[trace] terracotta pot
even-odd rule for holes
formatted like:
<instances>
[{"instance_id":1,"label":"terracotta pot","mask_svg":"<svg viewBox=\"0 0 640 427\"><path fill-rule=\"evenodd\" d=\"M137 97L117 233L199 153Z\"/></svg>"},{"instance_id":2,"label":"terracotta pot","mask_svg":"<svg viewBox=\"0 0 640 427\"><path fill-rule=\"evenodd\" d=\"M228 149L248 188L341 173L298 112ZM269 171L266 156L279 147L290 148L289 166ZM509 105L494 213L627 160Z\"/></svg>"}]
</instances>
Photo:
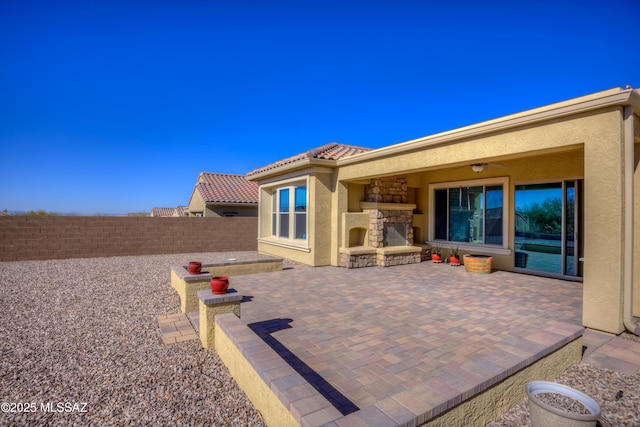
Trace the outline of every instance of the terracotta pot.
<instances>
[{"instance_id":1,"label":"terracotta pot","mask_svg":"<svg viewBox=\"0 0 640 427\"><path fill-rule=\"evenodd\" d=\"M200 274L201 272L201 266L202 266L201 262L189 262L188 269L189 273L192 274Z\"/></svg>"},{"instance_id":2,"label":"terracotta pot","mask_svg":"<svg viewBox=\"0 0 640 427\"><path fill-rule=\"evenodd\" d=\"M213 294L223 294L227 293L229 281L227 276L215 276L210 280L211 289Z\"/></svg>"},{"instance_id":3,"label":"terracotta pot","mask_svg":"<svg viewBox=\"0 0 640 427\"><path fill-rule=\"evenodd\" d=\"M460 258L457 256L450 256L449 261L450 261L450 265L456 266L460 265Z\"/></svg>"},{"instance_id":4,"label":"terracotta pot","mask_svg":"<svg viewBox=\"0 0 640 427\"><path fill-rule=\"evenodd\" d=\"M432 254L432 256L431 257L433 262L438 263L442 262L442 258L441 255L437 254Z\"/></svg>"}]
</instances>

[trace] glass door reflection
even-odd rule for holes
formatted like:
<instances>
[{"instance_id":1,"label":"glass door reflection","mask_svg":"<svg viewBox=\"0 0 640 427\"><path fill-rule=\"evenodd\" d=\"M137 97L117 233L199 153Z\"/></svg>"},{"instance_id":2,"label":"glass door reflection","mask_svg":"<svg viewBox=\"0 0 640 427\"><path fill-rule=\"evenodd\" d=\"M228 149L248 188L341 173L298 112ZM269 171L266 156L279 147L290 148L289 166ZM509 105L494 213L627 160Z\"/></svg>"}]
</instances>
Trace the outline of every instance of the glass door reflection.
<instances>
[{"instance_id":1,"label":"glass door reflection","mask_svg":"<svg viewBox=\"0 0 640 427\"><path fill-rule=\"evenodd\" d=\"M581 183L580 179L562 182L525 185L516 185L515 190L515 267L551 275L578 277L582 275L582 269L579 261L581 251L580 232L580 211L579 204Z\"/></svg>"},{"instance_id":2,"label":"glass door reflection","mask_svg":"<svg viewBox=\"0 0 640 427\"><path fill-rule=\"evenodd\" d=\"M515 192L515 210L516 214L515 227L515 246L516 252L515 267L555 274L562 274L562 246L563 198L562 183L544 183L546 184L517 185Z\"/></svg>"}]
</instances>

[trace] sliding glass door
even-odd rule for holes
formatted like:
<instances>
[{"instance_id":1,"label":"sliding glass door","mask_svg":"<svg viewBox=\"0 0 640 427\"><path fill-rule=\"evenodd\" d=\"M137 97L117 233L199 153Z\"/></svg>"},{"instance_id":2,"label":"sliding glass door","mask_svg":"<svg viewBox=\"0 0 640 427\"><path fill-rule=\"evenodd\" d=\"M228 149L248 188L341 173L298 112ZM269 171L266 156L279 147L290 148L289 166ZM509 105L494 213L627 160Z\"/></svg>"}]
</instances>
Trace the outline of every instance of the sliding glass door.
<instances>
[{"instance_id":1,"label":"sliding glass door","mask_svg":"<svg viewBox=\"0 0 640 427\"><path fill-rule=\"evenodd\" d=\"M577 231L579 229L576 212L581 210L576 208L577 201L576 194L577 181L569 181L565 182L564 195L564 206L565 218L564 237L565 241L564 248L564 274L570 276L576 276L581 275L579 265L578 248L576 245L579 241Z\"/></svg>"},{"instance_id":2,"label":"sliding glass door","mask_svg":"<svg viewBox=\"0 0 640 427\"><path fill-rule=\"evenodd\" d=\"M515 267L546 275L580 277L582 273L580 262L580 220L579 195L582 181L573 180L570 181L515 186Z\"/></svg>"}]
</instances>

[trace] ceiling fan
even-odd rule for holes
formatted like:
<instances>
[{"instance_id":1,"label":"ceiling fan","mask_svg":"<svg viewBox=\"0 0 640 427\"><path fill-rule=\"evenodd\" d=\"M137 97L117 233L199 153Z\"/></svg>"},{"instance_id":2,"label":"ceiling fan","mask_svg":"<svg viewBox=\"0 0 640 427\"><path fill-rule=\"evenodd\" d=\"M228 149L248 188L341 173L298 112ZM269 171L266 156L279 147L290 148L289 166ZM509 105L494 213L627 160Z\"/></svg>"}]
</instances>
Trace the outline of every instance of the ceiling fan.
<instances>
[{"instance_id":1,"label":"ceiling fan","mask_svg":"<svg viewBox=\"0 0 640 427\"><path fill-rule=\"evenodd\" d=\"M469 165L472 169L474 172L478 173L483 172L486 166L501 168L505 169L507 167L499 164L483 162L479 162Z\"/></svg>"}]
</instances>

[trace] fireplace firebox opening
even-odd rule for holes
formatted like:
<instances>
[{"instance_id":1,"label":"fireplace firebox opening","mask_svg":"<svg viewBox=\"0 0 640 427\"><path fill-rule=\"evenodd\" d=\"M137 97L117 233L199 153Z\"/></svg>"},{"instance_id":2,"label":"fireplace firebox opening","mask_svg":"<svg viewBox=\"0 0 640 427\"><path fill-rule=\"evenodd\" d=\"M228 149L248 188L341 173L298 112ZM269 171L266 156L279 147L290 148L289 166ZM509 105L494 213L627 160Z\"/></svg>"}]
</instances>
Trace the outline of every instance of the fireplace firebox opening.
<instances>
[{"instance_id":1,"label":"fireplace firebox opening","mask_svg":"<svg viewBox=\"0 0 640 427\"><path fill-rule=\"evenodd\" d=\"M407 223L403 222L385 222L383 226L383 247L396 246L403 246L407 245Z\"/></svg>"}]
</instances>

